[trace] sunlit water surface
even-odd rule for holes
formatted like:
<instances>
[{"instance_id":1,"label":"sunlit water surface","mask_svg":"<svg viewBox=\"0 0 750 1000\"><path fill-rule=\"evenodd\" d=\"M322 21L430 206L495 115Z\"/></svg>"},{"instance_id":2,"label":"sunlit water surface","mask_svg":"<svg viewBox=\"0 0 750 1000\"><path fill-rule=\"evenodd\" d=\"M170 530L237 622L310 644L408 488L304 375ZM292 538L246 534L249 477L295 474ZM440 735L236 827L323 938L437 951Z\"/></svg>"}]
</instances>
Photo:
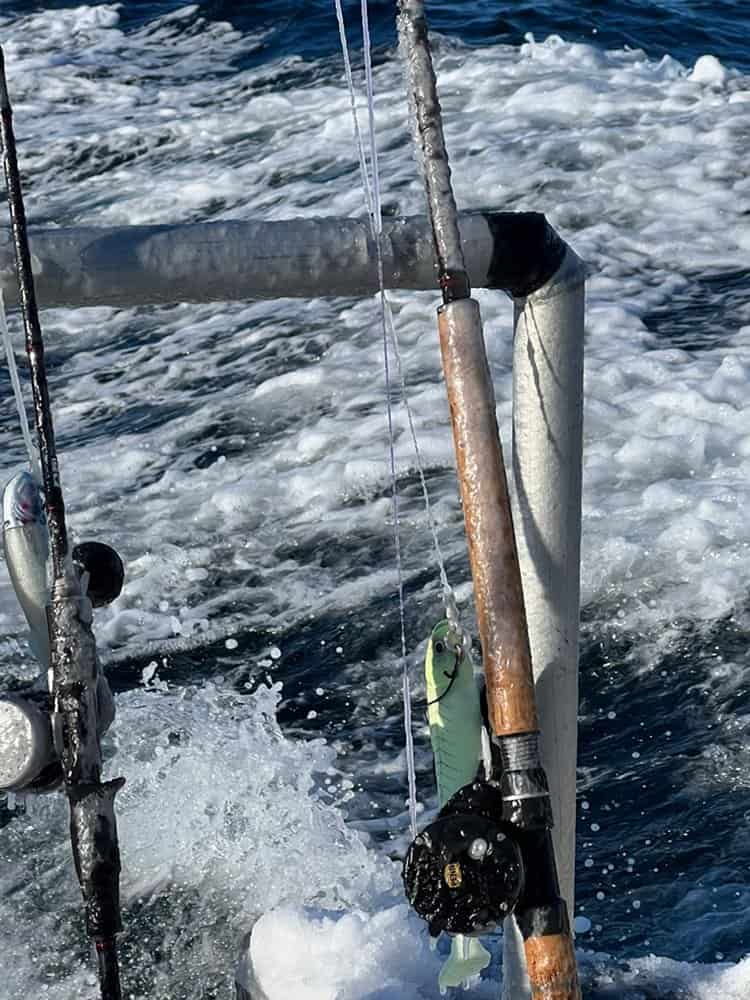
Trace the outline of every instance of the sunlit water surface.
<instances>
[{"instance_id":1,"label":"sunlit water surface","mask_svg":"<svg viewBox=\"0 0 750 1000\"><path fill-rule=\"evenodd\" d=\"M433 1000L440 957L428 952L425 930L403 903L397 864L407 836L396 582L377 302L321 299L123 310L46 311L43 316L62 472L73 533L114 543L128 563L127 588L96 623L100 648L118 695L118 720L107 740L108 772L129 779L118 803L124 867L124 976L129 997L167 1000L229 997L240 940L259 918L256 956L274 1000ZM750 990L748 719L750 396L749 174L750 86L739 3L615 3L482 4L434 2L435 55L459 205L543 211L591 267L587 313L578 887L577 913L592 925L576 942L589 1000L741 1000ZM182 7L172 1L114 5L4 3L0 17L31 222L66 226L362 214L363 204L332 5L208 3ZM92 998L96 992L67 841L65 803L58 795L0 812L0 998ZM449 574L472 624L468 570L434 325L435 293L392 295L419 441ZM390 3L372 3L377 126L386 213L420 213L424 200L412 155ZM441 610L439 583L404 412L395 413L409 651L415 695L420 698L424 641ZM503 436L509 441L511 313L504 295L480 291ZM13 685L36 674L7 575L0 577L0 668ZM25 461L5 368L0 437L6 479ZM417 711L418 794L428 810L435 804L426 726ZM475 996L497 997L497 964ZM355 44L358 4L348 4Z\"/></svg>"}]
</instances>

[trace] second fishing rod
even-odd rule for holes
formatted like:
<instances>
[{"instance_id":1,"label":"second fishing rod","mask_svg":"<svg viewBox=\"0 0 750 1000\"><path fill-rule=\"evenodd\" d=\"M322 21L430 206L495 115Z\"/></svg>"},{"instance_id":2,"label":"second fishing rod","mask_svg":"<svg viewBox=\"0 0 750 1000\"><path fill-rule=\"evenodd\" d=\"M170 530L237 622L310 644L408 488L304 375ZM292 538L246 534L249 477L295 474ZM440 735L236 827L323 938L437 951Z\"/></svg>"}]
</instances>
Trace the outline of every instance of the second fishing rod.
<instances>
[{"instance_id":1,"label":"second fishing rod","mask_svg":"<svg viewBox=\"0 0 750 1000\"><path fill-rule=\"evenodd\" d=\"M10 100L6 80L4 55L0 47L0 135L28 358L52 567L51 601L47 608L51 677L51 723L55 748L61 764L63 784L70 808L70 832L74 863L84 899L88 934L93 939L97 956L102 1000L122 1000L116 937L121 930L119 891L120 859L113 799L124 779L103 782L100 740L99 668L92 626L92 603L82 590L81 572L71 557L57 456L41 326L35 292Z\"/></svg>"}]
</instances>

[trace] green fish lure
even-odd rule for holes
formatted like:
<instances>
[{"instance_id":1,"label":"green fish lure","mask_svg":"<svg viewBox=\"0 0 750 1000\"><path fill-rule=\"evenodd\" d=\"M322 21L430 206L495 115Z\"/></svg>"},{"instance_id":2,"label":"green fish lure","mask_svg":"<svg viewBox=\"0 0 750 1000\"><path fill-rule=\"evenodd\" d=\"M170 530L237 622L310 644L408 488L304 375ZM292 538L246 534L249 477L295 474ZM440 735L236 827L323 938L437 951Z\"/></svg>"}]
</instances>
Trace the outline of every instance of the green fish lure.
<instances>
[{"instance_id":1,"label":"green fish lure","mask_svg":"<svg viewBox=\"0 0 750 1000\"><path fill-rule=\"evenodd\" d=\"M425 660L425 674L428 718L440 809L460 788L474 781L482 758L482 720L479 691L470 654L464 645L462 633L446 619L436 625L429 639ZM452 938L450 955L439 973L440 994L445 994L449 988L467 985L490 964L491 955L476 938L457 935Z\"/></svg>"}]
</instances>

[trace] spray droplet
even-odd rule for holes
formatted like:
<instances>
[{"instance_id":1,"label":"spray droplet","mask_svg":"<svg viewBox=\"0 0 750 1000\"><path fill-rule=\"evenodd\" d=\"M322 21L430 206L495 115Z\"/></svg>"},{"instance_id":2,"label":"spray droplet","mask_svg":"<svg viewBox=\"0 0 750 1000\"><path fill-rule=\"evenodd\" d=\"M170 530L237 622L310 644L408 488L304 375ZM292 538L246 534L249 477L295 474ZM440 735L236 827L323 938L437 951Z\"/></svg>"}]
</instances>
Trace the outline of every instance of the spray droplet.
<instances>
[{"instance_id":1,"label":"spray droplet","mask_svg":"<svg viewBox=\"0 0 750 1000\"><path fill-rule=\"evenodd\" d=\"M158 668L158 665L156 661L151 661L142 671L141 678L142 684L147 685L152 680Z\"/></svg>"}]
</instances>

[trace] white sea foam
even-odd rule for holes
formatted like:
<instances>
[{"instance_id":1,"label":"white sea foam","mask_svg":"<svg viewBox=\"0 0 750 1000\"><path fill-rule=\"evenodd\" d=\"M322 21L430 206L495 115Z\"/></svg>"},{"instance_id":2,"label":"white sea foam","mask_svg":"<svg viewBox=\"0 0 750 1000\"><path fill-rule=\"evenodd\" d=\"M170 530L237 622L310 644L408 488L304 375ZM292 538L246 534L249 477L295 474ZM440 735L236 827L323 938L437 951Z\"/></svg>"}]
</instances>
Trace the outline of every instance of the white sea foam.
<instances>
[{"instance_id":1,"label":"white sea foam","mask_svg":"<svg viewBox=\"0 0 750 1000\"><path fill-rule=\"evenodd\" d=\"M742 513L743 484L748 480L747 398L743 391L750 361L748 327L728 328L709 351L662 350L643 320L653 309L689 309L691 289L702 274L744 266L748 187L741 149L749 122L744 78L703 59L692 71L668 57L651 63L640 52L604 52L555 38L473 51L442 45L438 59L458 200L463 205L544 209L595 270L589 285L583 586L585 603L622 604L626 627L637 628L683 617L713 620L741 601L750 524ZM45 318L50 338L66 355L65 378L57 388L59 437L81 442L62 451L63 469L79 526L112 520L131 566L144 548L158 554L150 584L138 586L146 627L164 635L155 606L167 592L181 605L208 598L184 572L196 550L239 539L271 588L282 578L298 597L277 612L304 606L310 568L276 564L268 557L271 538L300 536L314 520L336 536L365 526L385 539L380 505L367 504L348 515L342 502L383 490L385 437L374 304L277 303L140 312L55 313ZM226 26L206 25L199 54L192 35L175 31L176 17L122 38L115 8L80 9L25 19L36 40L33 51L21 41L26 29L9 30L8 63L17 97L20 137L36 184L29 215L64 222L148 222L207 217L218 198L222 216L284 216L361 211L350 190L356 166L343 81L255 94L261 70L229 74L212 83L208 108L203 85L172 65L181 59L227 61L254 43ZM434 296L394 296L418 431L428 464L451 467L452 457L431 318ZM376 71L384 197L405 213L421 210L421 193L407 144L400 69L390 61ZM503 428L507 431L510 315L502 295L482 293ZM197 471L189 460L231 416L237 425L238 456ZM71 108L60 95L87 81L89 63L55 58L59 31L79 55L93 42L104 77ZM111 117L113 89L132 92L127 124L103 134L102 124ZM450 524L449 556L461 546L455 498L451 491L436 501ZM120 57L123 43L149 63L157 79L135 80ZM396 421L398 468L402 472L414 465L402 415ZM119 440L90 438L98 419L122 415ZM154 412L153 426L130 430L135 402ZM653 500L672 487L679 496L679 513ZM131 583L111 616L129 609L135 592ZM74 165L85 146L99 171ZM117 345L128 335L127 368ZM159 47L171 31L169 60ZM112 624L112 637L132 634ZM416 500L406 518L420 516Z\"/></svg>"},{"instance_id":2,"label":"white sea foam","mask_svg":"<svg viewBox=\"0 0 750 1000\"><path fill-rule=\"evenodd\" d=\"M261 914L303 900L332 914L395 899L396 871L390 862L367 848L362 835L351 831L333 803L334 789L322 783L336 756L322 741L304 743L285 739L276 722L279 688L259 687L251 696L241 697L209 686L201 689L133 692L118 699L118 722L111 771L129 775L116 804L124 864L122 894L134 931L124 970L131 996L186 1000L231 979L241 936ZM62 795L28 801L28 814L1 831L0 908L4 930L0 964L3 1000L19 1000L43 989L52 968L61 995L73 997L89 979L65 953L82 931L72 917L80 907L67 841L67 809ZM155 960L150 942L158 936L164 956ZM36 853L42 837L45 850Z\"/></svg>"},{"instance_id":3,"label":"white sea foam","mask_svg":"<svg viewBox=\"0 0 750 1000\"><path fill-rule=\"evenodd\" d=\"M554 38L470 50L444 39L436 57L459 205L544 211L592 268L588 294L583 592L590 618L632 636L644 667L650 642L665 643L685 619L708 625L745 607L750 540L746 485L750 476L750 306L728 307L749 251L748 80L706 56L691 67L634 51L606 52ZM112 608L98 613L104 657L191 646L258 630L292 631L314 615L367 616L374 601L394 592L387 496L387 432L382 410L382 368L375 301L280 302L131 310L50 311L45 314L62 474L75 535L102 537L116 545L128 562L127 587ZM238 72L234 62L261 42L216 22L181 31L191 8L125 34L115 4L0 17L31 222L106 224L204 219L362 214L345 83L335 72L313 82L304 63L289 59ZM345 829L341 812L319 810L307 757L329 767L329 750L285 742L273 731L272 710L235 708L241 737L217 719L217 695L190 691L182 698L156 690L120 698L115 765L131 777L120 804L128 906L142 891L157 922L168 912L169 975L185 962L184 992L231 964L231 941L245 919L289 902L276 878L283 840L252 857L227 835L221 797L263 838L285 822L310 829L309 849L291 870L300 909L266 919L287 956L308 926L321 979L336 933L352 948L369 934L382 944L399 998L426 996L434 962L416 945L415 980L408 979L397 935L411 933L412 921L364 884L386 871L379 855ZM446 558L459 566L464 546L434 324L435 294L392 296L413 410ZM8 930L0 970L17 1000L58 955L49 902L3 866L0 919ZM0 832L2 854L72 915L78 904L69 868L61 803L52 799ZM374 70L383 198L386 209L418 214L423 196L409 146L401 69L392 58ZM746 965L697 967L644 959L631 963L633 977L673 978L702 1000L740 996L749 979ZM509 441L511 316L503 295L480 291L502 431ZM406 581L422 573L431 543L417 491L402 501ZM5 577L0 583L1 664L29 674L18 643L23 625ZM213 957L187 929L202 900L229 927ZM3 416L0 435L7 477L24 461L17 427ZM395 413L398 473L414 471L407 422ZM88 973L55 966L63 997L81 996ZM351 911L350 919L326 916L332 884ZM163 910L158 886L179 883L177 911ZM439 606L438 575L418 586L418 599ZM32 962L26 938L51 943L42 963ZM368 983L371 954L341 990ZM329 857L319 825L333 829L342 847ZM680 347L659 335L658 323L685 331ZM173 717L188 736L185 745L168 743ZM166 972L146 963L159 989L169 996ZM264 799L257 775L274 774L274 794ZM248 804L261 798L270 824ZM45 849L23 855L35 836ZM699 933L699 912L685 932Z\"/></svg>"},{"instance_id":4,"label":"white sea foam","mask_svg":"<svg viewBox=\"0 0 750 1000\"><path fill-rule=\"evenodd\" d=\"M424 929L404 902L373 912L354 910L344 914L317 914L291 908L282 909L265 915L255 926L245 959L258 986L269 1000L293 996L303 1000L358 1000L375 994L383 1000L400 1000L405 996L425 999L435 997L435 985L441 962L429 949ZM492 996L489 992L481 991L476 996Z\"/></svg>"}]
</instances>

